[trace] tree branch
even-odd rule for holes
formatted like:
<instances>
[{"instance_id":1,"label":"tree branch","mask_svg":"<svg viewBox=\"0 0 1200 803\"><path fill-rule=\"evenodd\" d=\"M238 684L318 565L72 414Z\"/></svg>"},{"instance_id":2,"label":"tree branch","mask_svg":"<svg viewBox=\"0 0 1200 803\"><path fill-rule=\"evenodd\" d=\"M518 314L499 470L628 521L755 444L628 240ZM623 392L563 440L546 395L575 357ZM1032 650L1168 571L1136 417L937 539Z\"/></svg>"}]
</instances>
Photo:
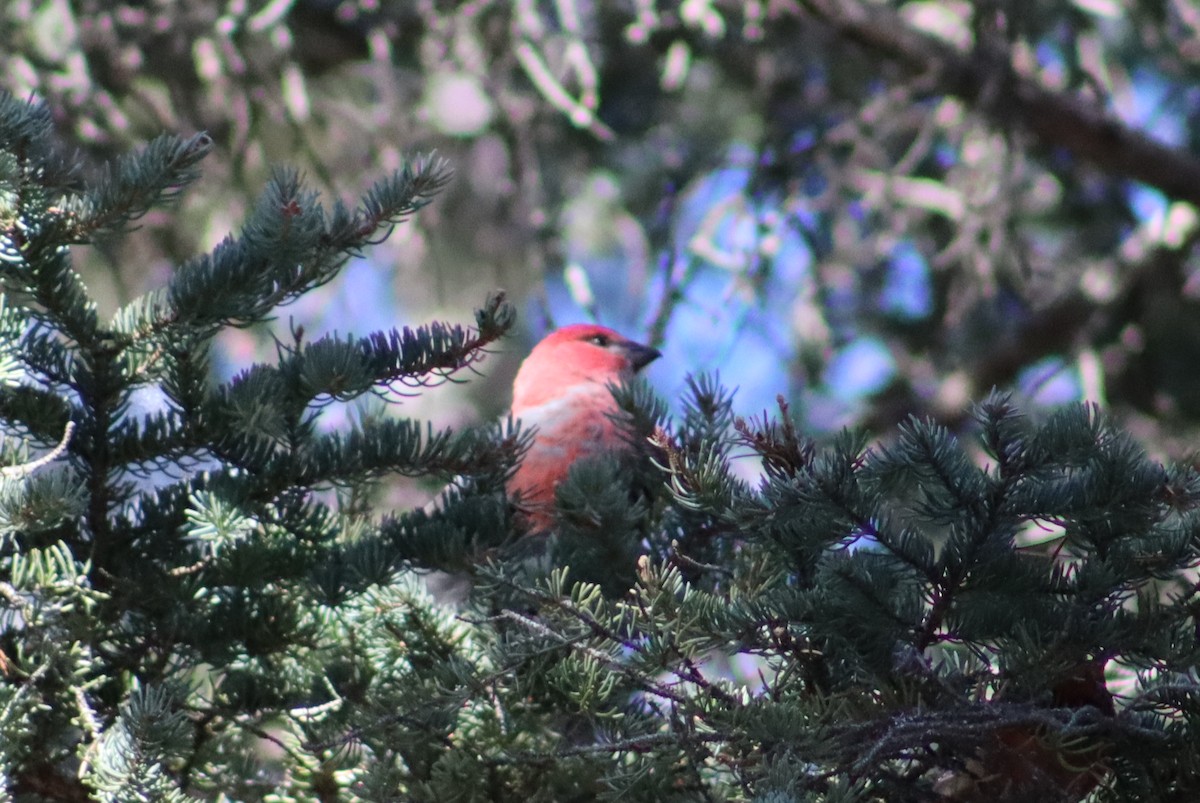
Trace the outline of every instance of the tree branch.
<instances>
[{"instance_id":1,"label":"tree branch","mask_svg":"<svg viewBox=\"0 0 1200 803\"><path fill-rule=\"evenodd\" d=\"M893 11L854 0L803 0L803 7L844 37L928 77L938 90L962 98L1002 125L1018 122L1048 147L1065 149L1105 171L1153 186L1172 198L1200 205L1200 159L1161 143L1120 121L1100 106L1081 97L1053 92L1015 69L1009 51L981 41L972 53L961 53L936 38L917 31Z\"/></svg>"}]
</instances>

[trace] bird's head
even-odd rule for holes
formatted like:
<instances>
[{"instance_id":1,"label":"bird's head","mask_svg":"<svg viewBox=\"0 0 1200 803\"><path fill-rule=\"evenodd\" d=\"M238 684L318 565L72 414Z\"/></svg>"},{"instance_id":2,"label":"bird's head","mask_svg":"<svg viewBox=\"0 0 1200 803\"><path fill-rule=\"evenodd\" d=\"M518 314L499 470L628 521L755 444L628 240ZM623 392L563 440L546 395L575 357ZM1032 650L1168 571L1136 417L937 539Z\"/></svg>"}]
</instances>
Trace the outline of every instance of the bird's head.
<instances>
[{"instance_id":1,"label":"bird's head","mask_svg":"<svg viewBox=\"0 0 1200 803\"><path fill-rule=\"evenodd\" d=\"M656 349L631 340L609 328L592 324L574 324L554 331L541 340L522 364L514 383L513 410L536 406L557 397L565 389L581 383L597 383L601 386L628 380L662 354Z\"/></svg>"}]
</instances>

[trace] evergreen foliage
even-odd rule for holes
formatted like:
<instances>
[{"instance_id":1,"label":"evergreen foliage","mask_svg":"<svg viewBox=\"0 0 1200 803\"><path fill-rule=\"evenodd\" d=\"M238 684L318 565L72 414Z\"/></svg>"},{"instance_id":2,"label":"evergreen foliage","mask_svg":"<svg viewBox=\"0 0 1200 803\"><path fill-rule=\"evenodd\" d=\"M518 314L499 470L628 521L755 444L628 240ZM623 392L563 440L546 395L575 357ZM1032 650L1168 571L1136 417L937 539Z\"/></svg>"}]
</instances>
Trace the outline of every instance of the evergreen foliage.
<instances>
[{"instance_id":1,"label":"evergreen foliage","mask_svg":"<svg viewBox=\"0 0 1200 803\"><path fill-rule=\"evenodd\" d=\"M642 385L613 389L636 443L654 443L642 465L580 464L558 491L559 528L549 543L520 538L501 489L528 436L512 425L450 433L399 416L325 434L316 419L328 401L418 390L468 369L513 325L513 308L494 296L469 327L441 325L279 344L277 359L217 384L208 370L212 340L224 327L253 325L334 276L346 261L426 203L447 179L443 164L422 158L377 185L358 206L324 210L295 173L278 170L240 233L180 267L167 285L103 321L71 264L71 247L112 235L185 187L210 145L206 137L164 138L89 180L59 162L46 109L0 95L0 409L8 467L0 480L0 798L18 800L822 800L1194 800L1200 769L1196 743L1200 530L1200 477L1192 469L1158 466L1095 409L1079 405L1034 422L997 394L977 407L975 435L959 439L935 423L913 419L879 446L849 433L824 446L801 436L782 401L779 415L743 420L716 378L695 377L677 419ZM435 509L375 513L354 501L371 479L391 475L459 477ZM430 569L470 576L471 592L458 609L429 595L419 577ZM132 396L149 388L165 398L161 411L139 412ZM753 484L738 468L754 459L765 469Z\"/></svg>"}]
</instances>

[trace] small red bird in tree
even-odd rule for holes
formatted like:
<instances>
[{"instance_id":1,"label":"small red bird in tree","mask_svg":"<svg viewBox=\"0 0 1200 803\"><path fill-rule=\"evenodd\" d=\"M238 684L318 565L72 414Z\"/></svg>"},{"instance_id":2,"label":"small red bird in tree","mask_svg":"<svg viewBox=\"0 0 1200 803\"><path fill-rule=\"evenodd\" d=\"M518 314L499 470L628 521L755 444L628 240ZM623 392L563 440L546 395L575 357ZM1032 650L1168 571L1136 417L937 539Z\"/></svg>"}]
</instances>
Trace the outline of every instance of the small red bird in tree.
<instances>
[{"instance_id":1,"label":"small red bird in tree","mask_svg":"<svg viewBox=\"0 0 1200 803\"><path fill-rule=\"evenodd\" d=\"M575 324L552 332L539 342L524 361L514 381L512 416L537 431L530 447L507 485L508 495L516 499L530 532L548 532L554 525L555 490L578 460L605 453L619 453L633 449L628 436L613 419L618 410L609 385L628 381L662 354L656 349L633 341L608 328L590 324Z\"/></svg>"}]
</instances>

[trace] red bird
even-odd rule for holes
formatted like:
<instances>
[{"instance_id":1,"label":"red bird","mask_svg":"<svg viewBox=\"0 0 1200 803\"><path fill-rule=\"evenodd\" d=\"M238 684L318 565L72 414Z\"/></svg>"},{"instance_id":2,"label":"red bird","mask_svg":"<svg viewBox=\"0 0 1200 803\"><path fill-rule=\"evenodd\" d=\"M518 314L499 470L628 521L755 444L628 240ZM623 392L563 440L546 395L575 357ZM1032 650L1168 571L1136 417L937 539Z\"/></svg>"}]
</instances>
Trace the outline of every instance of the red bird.
<instances>
[{"instance_id":1,"label":"red bird","mask_svg":"<svg viewBox=\"0 0 1200 803\"><path fill-rule=\"evenodd\" d=\"M578 323L553 332L540 341L524 361L514 381L512 415L527 427L537 428L532 444L506 487L509 495L517 498L531 532L550 531L554 521L555 490L576 460L607 452L620 452L632 447L611 417L618 410L608 385L628 380L661 355L657 349L637 343L604 326Z\"/></svg>"}]
</instances>

